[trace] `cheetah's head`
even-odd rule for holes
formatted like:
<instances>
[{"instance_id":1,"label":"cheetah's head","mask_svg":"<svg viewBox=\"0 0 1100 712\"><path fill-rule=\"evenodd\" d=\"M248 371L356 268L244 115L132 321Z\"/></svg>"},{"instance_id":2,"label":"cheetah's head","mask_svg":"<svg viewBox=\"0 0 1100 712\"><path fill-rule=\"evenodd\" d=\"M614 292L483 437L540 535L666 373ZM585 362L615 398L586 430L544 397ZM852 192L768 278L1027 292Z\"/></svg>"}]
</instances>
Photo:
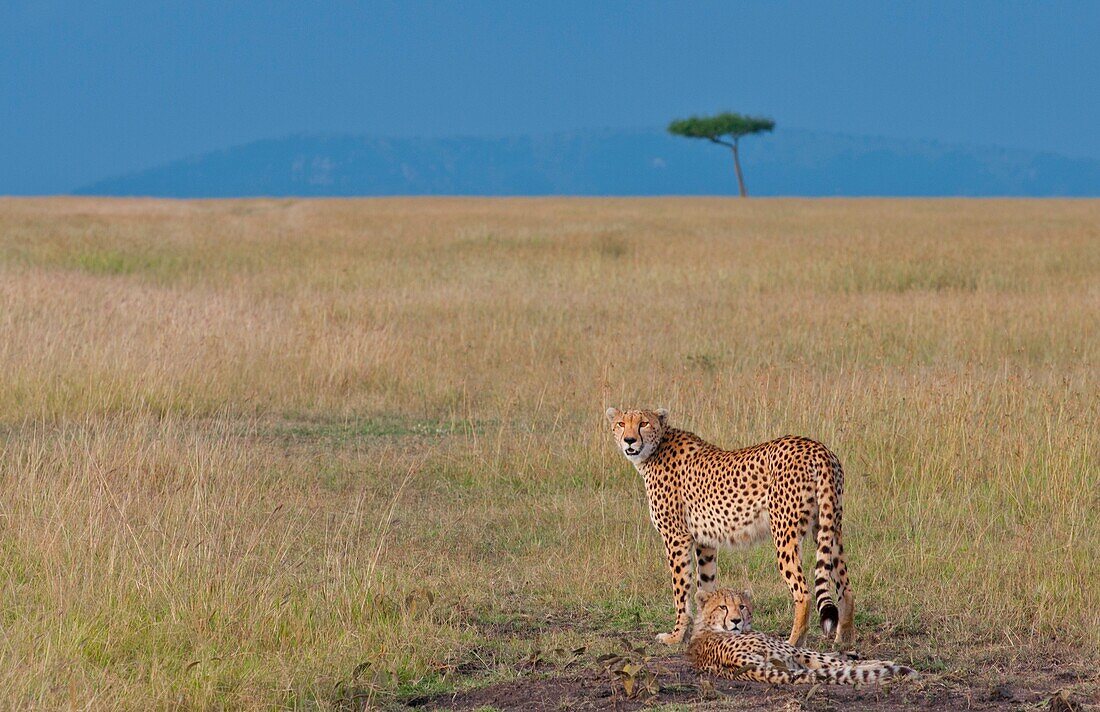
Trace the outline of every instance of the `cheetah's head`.
<instances>
[{"instance_id":1,"label":"cheetah's head","mask_svg":"<svg viewBox=\"0 0 1100 712\"><path fill-rule=\"evenodd\" d=\"M621 411L616 408L609 408L606 412L606 417L611 424L616 443L628 459L634 464L644 462L653 452L660 443L666 428L668 411L662 408L655 410L635 410Z\"/></svg>"},{"instance_id":2,"label":"cheetah's head","mask_svg":"<svg viewBox=\"0 0 1100 712\"><path fill-rule=\"evenodd\" d=\"M705 631L743 633L751 630L752 608L751 598L748 592L739 592L726 588L710 591L697 591L696 598L698 609L695 622L695 631Z\"/></svg>"}]
</instances>

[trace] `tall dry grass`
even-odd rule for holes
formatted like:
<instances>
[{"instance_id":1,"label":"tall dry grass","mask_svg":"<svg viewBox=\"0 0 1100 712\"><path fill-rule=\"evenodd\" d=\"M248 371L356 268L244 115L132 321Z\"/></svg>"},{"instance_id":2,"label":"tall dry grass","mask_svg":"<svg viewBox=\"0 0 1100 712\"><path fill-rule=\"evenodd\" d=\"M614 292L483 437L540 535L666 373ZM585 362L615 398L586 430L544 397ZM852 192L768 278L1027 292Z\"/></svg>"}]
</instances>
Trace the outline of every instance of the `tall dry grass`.
<instances>
[{"instance_id":1,"label":"tall dry grass","mask_svg":"<svg viewBox=\"0 0 1100 712\"><path fill-rule=\"evenodd\" d=\"M378 200L186 202L65 199L0 201L0 685L16 707L305 707L362 702L397 689L432 689L459 664L477 660L484 674L501 674L531 648L621 627L655 632L671 622L666 576L636 475L611 447L600 416L606 405L665 404L675 422L731 447L797 431L830 443L848 468L846 527L862 630L927 666L967 664L960 652L977 645L1039 650L1053 641L1094 652L1100 644L1097 328L1100 311L1100 203L1093 201ZM756 590L765 627L779 629L789 616L787 596L766 547L722 557L722 577Z\"/></svg>"}]
</instances>

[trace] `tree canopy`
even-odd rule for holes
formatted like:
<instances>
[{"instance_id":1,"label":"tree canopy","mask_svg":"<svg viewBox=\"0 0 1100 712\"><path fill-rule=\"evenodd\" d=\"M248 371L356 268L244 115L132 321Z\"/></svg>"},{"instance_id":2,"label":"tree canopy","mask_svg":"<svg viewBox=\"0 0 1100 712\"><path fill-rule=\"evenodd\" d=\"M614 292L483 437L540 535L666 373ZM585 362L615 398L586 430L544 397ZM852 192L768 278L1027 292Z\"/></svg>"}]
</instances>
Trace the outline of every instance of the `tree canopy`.
<instances>
[{"instance_id":1,"label":"tree canopy","mask_svg":"<svg viewBox=\"0 0 1100 712\"><path fill-rule=\"evenodd\" d=\"M749 116L731 112L725 112L713 116L701 117L693 116L686 119L673 120L668 127L668 131L672 134L690 138L704 138L714 143L729 147L732 151L740 195L748 196L739 159L739 141L743 136L773 131L775 123L771 118ZM731 140L723 140L727 136Z\"/></svg>"},{"instance_id":2,"label":"tree canopy","mask_svg":"<svg viewBox=\"0 0 1100 712\"><path fill-rule=\"evenodd\" d=\"M771 118L749 116L731 112L726 112L717 115L700 117L694 116L684 119L673 120L668 127L668 131L673 134L691 138L704 138L716 143L730 146L743 136L773 131L775 123ZM724 136L730 137L733 141L721 140Z\"/></svg>"}]
</instances>

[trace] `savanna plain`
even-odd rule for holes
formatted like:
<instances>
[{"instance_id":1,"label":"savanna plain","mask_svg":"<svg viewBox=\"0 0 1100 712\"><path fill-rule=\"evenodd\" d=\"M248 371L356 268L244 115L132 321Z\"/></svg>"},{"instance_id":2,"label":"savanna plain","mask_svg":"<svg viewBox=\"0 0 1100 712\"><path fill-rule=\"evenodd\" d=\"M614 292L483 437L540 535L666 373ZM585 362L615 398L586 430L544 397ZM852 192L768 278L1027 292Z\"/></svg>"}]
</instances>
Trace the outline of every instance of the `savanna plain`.
<instances>
[{"instance_id":1,"label":"savanna plain","mask_svg":"<svg viewBox=\"0 0 1100 712\"><path fill-rule=\"evenodd\" d=\"M797 432L828 443L846 465L845 540L857 604L857 649L917 666L923 680L871 701L962 699L1037 707L1056 692L1070 706L1096 699L1100 658L1100 201L615 199L444 199L175 201L72 199L0 199L0 708L220 709L510 706L490 693L578 679L600 698L571 699L569 683L526 701L560 708L667 703L719 708L760 689L666 681L677 656L652 639L674 616L662 545L650 525L641 479L613 446L602 414L608 405L670 408L670 422L730 448ZM792 610L767 543L719 556L719 582L754 590L757 628L785 636ZM635 667L605 671L612 653L631 658ZM815 628L808 644L829 647Z\"/></svg>"}]
</instances>

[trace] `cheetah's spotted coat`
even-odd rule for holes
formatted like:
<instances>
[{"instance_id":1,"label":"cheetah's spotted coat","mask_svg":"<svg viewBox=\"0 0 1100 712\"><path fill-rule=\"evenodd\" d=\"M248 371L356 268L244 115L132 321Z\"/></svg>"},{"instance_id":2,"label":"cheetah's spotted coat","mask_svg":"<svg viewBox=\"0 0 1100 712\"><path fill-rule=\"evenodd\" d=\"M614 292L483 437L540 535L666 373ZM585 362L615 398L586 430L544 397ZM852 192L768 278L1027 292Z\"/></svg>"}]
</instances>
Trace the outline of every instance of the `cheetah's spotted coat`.
<instances>
[{"instance_id":1,"label":"cheetah's spotted coat","mask_svg":"<svg viewBox=\"0 0 1100 712\"><path fill-rule=\"evenodd\" d=\"M689 580L693 553L696 564L698 589L711 590L715 587L717 547L746 545L771 535L780 569L794 599L795 611L789 644L800 645L806 637L809 613L808 590L801 566L801 543L812 526L816 538L815 599L825 635L836 634L836 641L845 645L852 640L854 604L841 537L843 473L839 459L823 445L808 438L789 436L743 449L728 451L708 443L692 433L667 426L667 411L634 410L623 412L611 407L606 414L619 447L644 478L652 522L663 538L672 579L676 616L673 630L657 637L667 644L680 643L688 627ZM839 609L830 596L832 584L836 587Z\"/></svg>"},{"instance_id":2,"label":"cheetah's spotted coat","mask_svg":"<svg viewBox=\"0 0 1100 712\"><path fill-rule=\"evenodd\" d=\"M794 646L751 629L751 601L747 593L737 593L728 589L712 591L698 591L697 598L699 609L686 655L697 670L729 678L779 683L869 684L895 677L914 677L918 674L912 669L890 661L854 659L849 655L818 652Z\"/></svg>"}]
</instances>

